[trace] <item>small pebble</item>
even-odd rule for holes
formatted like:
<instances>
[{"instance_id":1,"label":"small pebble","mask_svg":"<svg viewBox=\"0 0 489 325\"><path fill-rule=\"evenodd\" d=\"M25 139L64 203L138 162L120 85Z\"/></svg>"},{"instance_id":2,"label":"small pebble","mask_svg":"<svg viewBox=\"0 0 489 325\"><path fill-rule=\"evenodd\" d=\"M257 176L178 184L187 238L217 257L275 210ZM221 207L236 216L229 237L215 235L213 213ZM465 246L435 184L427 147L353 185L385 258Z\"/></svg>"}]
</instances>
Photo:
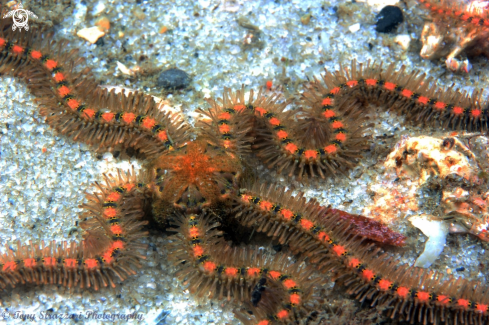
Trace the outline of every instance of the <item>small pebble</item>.
<instances>
[{"instance_id":1,"label":"small pebble","mask_svg":"<svg viewBox=\"0 0 489 325\"><path fill-rule=\"evenodd\" d=\"M407 50L408 49L410 44L411 38L409 35L397 35L394 40L396 43L400 45L403 50Z\"/></svg>"},{"instance_id":2,"label":"small pebble","mask_svg":"<svg viewBox=\"0 0 489 325\"><path fill-rule=\"evenodd\" d=\"M307 14L303 15L300 19L302 24L304 25L308 25L310 21L312 15L310 14Z\"/></svg>"},{"instance_id":3,"label":"small pebble","mask_svg":"<svg viewBox=\"0 0 489 325\"><path fill-rule=\"evenodd\" d=\"M189 86L190 82L190 78L188 74L182 70L176 68L172 68L162 72L158 77L157 86L168 90L173 89L183 89Z\"/></svg>"},{"instance_id":4,"label":"small pebble","mask_svg":"<svg viewBox=\"0 0 489 325\"><path fill-rule=\"evenodd\" d=\"M106 32L110 29L110 22L108 18L106 17L101 17L95 24L98 26L101 31Z\"/></svg>"},{"instance_id":5,"label":"small pebble","mask_svg":"<svg viewBox=\"0 0 489 325\"><path fill-rule=\"evenodd\" d=\"M403 13L399 7L395 6L388 5L383 8L377 16L376 31L383 33L391 33L396 29L399 24L403 22Z\"/></svg>"},{"instance_id":6,"label":"small pebble","mask_svg":"<svg viewBox=\"0 0 489 325\"><path fill-rule=\"evenodd\" d=\"M351 33L354 33L360 30L360 23L356 23L356 24L350 26L349 29Z\"/></svg>"},{"instance_id":7,"label":"small pebble","mask_svg":"<svg viewBox=\"0 0 489 325\"><path fill-rule=\"evenodd\" d=\"M92 13L95 17L96 16L104 12L106 8L105 4L102 2L98 2L94 7Z\"/></svg>"}]
</instances>

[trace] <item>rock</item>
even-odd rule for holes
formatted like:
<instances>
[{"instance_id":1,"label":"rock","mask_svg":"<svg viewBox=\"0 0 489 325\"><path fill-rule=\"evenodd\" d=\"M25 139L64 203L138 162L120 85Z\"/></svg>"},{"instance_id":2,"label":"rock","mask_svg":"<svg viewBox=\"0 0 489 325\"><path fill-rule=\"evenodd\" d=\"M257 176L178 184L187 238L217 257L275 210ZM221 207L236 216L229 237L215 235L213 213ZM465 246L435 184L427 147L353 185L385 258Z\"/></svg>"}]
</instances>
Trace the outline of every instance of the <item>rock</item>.
<instances>
[{"instance_id":1,"label":"rock","mask_svg":"<svg viewBox=\"0 0 489 325\"><path fill-rule=\"evenodd\" d=\"M189 75L184 71L177 68L172 68L162 72L158 77L157 86L168 90L179 89L183 89L189 86L191 80Z\"/></svg>"},{"instance_id":2,"label":"rock","mask_svg":"<svg viewBox=\"0 0 489 325\"><path fill-rule=\"evenodd\" d=\"M413 179L419 180L420 184L424 184L432 177L437 176L444 179L451 175L455 175L468 180L473 178L476 168L469 160L466 155L473 157L473 155L458 139L452 138L448 138L444 140L427 136L421 136L401 140L396 146L395 150L389 154L384 165L387 168L391 168L396 170L397 176L403 178L407 177Z\"/></svg>"},{"instance_id":3,"label":"rock","mask_svg":"<svg viewBox=\"0 0 489 325\"><path fill-rule=\"evenodd\" d=\"M378 19L376 25L376 31L383 33L391 33L396 29L399 24L403 22L403 15L401 10L399 7L395 6L388 5L383 8L377 16Z\"/></svg>"}]
</instances>

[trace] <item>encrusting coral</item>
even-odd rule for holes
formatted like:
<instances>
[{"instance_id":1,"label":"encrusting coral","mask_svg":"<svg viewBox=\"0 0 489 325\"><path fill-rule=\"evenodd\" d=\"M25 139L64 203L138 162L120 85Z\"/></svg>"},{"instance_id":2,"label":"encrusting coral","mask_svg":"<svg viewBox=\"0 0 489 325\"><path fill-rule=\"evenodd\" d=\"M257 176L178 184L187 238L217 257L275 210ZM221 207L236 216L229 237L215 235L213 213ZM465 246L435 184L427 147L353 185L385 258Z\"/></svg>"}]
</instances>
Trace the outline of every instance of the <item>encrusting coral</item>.
<instances>
[{"instance_id":1,"label":"encrusting coral","mask_svg":"<svg viewBox=\"0 0 489 325\"><path fill-rule=\"evenodd\" d=\"M234 92L226 88L222 100L209 100L210 108L199 111L207 116L193 130L176 114L161 112L151 97L140 93L120 94L100 88L93 82L88 68L77 72L75 68L80 62L75 51L63 53L63 43L54 44L43 32L12 33L10 24L4 22L0 27L0 66L1 72L22 78L39 101L40 110L48 123L61 134L92 145L99 150L136 148L146 159L146 172L136 177L133 173L106 178L106 185L98 185L99 191L90 196L81 227L86 231L84 242L71 246L30 244L1 256L0 278L4 287L25 283L56 283L68 286L103 288L134 273L142 258L138 238L144 236L142 217L147 200L152 202L154 216L162 225L173 224L173 235L169 255L182 270L179 275L196 295L209 295L244 302L235 314L246 323L270 324L278 322L287 323L299 320L317 307L319 287L327 280L316 272L328 272L347 288L348 293L361 302L383 306L390 317L421 323L482 324L489 320L489 299L486 285L445 276L437 272L397 264L396 259L375 246L374 242L402 245L405 238L366 218L325 207L273 185L264 185L254 178L248 161L253 153L267 166L289 176L308 181L318 176L324 178L346 173L360 158L370 142L364 135L368 122L362 113L371 103L392 109L415 123L487 133L488 106L477 91L470 96L452 88L440 90L431 79L415 71L408 73L391 65L385 68L375 63L357 64L354 60L350 67L333 73L326 71L321 81L315 80L308 85L303 95L306 109L298 112L284 110L288 103L275 96L266 96L260 91L245 97L244 89ZM292 252L303 255L294 264L288 255L265 255L250 247L236 249L223 240L217 219L224 224L233 220L244 226L250 226L288 246Z\"/></svg>"}]
</instances>

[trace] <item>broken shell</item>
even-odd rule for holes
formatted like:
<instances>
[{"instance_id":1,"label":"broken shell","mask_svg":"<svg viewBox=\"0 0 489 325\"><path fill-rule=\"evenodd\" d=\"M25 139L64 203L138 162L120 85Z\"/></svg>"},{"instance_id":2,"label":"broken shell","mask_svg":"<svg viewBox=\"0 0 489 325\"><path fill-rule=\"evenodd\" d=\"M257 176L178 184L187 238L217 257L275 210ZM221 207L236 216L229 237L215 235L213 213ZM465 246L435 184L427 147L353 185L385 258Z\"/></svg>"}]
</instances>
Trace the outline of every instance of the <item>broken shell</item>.
<instances>
[{"instance_id":1,"label":"broken shell","mask_svg":"<svg viewBox=\"0 0 489 325\"><path fill-rule=\"evenodd\" d=\"M104 32L99 29L99 27L95 26L94 27L86 28L82 29L77 32L77 36L78 36L84 39L93 44L96 43L99 38L104 36L105 34Z\"/></svg>"}]
</instances>

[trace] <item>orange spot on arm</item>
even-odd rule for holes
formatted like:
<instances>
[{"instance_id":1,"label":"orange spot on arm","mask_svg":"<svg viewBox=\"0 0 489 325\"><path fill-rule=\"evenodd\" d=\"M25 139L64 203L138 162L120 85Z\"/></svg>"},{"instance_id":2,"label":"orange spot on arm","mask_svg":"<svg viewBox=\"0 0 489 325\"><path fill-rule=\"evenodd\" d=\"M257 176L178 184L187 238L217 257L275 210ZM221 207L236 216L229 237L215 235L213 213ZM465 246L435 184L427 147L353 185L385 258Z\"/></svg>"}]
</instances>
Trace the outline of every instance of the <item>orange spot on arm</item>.
<instances>
[{"instance_id":1,"label":"orange spot on arm","mask_svg":"<svg viewBox=\"0 0 489 325\"><path fill-rule=\"evenodd\" d=\"M318 154L319 153L315 150L306 150L304 153L305 158L309 159L313 159L317 158Z\"/></svg>"},{"instance_id":2,"label":"orange spot on arm","mask_svg":"<svg viewBox=\"0 0 489 325\"><path fill-rule=\"evenodd\" d=\"M283 218L287 220L291 220L294 215L294 214L291 210L287 209L282 209L281 208L280 213L283 217Z\"/></svg>"},{"instance_id":3,"label":"orange spot on arm","mask_svg":"<svg viewBox=\"0 0 489 325\"><path fill-rule=\"evenodd\" d=\"M230 126L227 124L222 124L220 125L219 126L219 132L225 134L225 133L229 133L231 130Z\"/></svg>"},{"instance_id":4,"label":"orange spot on arm","mask_svg":"<svg viewBox=\"0 0 489 325\"><path fill-rule=\"evenodd\" d=\"M329 119L330 118L335 116L336 114L333 110L329 109L327 109L322 113L324 117Z\"/></svg>"},{"instance_id":5,"label":"orange spot on arm","mask_svg":"<svg viewBox=\"0 0 489 325\"><path fill-rule=\"evenodd\" d=\"M268 211L269 211L273 208L273 204L271 202L265 201L261 201L259 204L261 209Z\"/></svg>"},{"instance_id":6,"label":"orange spot on arm","mask_svg":"<svg viewBox=\"0 0 489 325\"><path fill-rule=\"evenodd\" d=\"M44 257L43 259L43 263L45 266L52 267L56 265L56 259L52 257Z\"/></svg>"},{"instance_id":7,"label":"orange spot on arm","mask_svg":"<svg viewBox=\"0 0 489 325\"><path fill-rule=\"evenodd\" d=\"M310 230L314 225L315 224L311 221L306 219L301 219L300 221L302 228L304 228L306 230Z\"/></svg>"},{"instance_id":8,"label":"orange spot on arm","mask_svg":"<svg viewBox=\"0 0 489 325\"><path fill-rule=\"evenodd\" d=\"M80 105L79 101L75 99L72 98L67 101L67 104L71 109L76 110Z\"/></svg>"},{"instance_id":9,"label":"orange spot on arm","mask_svg":"<svg viewBox=\"0 0 489 325\"><path fill-rule=\"evenodd\" d=\"M213 273L214 272L216 268L216 264L210 261L205 261L203 265L205 270L210 273Z\"/></svg>"},{"instance_id":10,"label":"orange spot on arm","mask_svg":"<svg viewBox=\"0 0 489 325\"><path fill-rule=\"evenodd\" d=\"M254 277L260 274L260 272L261 272L259 268L249 268L247 271L248 276L253 277Z\"/></svg>"},{"instance_id":11,"label":"orange spot on arm","mask_svg":"<svg viewBox=\"0 0 489 325\"><path fill-rule=\"evenodd\" d=\"M334 129L343 128L344 126L344 124L340 121L334 121L331 125L332 128Z\"/></svg>"},{"instance_id":12,"label":"orange spot on arm","mask_svg":"<svg viewBox=\"0 0 489 325\"><path fill-rule=\"evenodd\" d=\"M430 299L430 294L427 292L422 291L418 291L416 295L417 295L417 298L421 301L429 301Z\"/></svg>"},{"instance_id":13,"label":"orange spot on arm","mask_svg":"<svg viewBox=\"0 0 489 325\"><path fill-rule=\"evenodd\" d=\"M93 269L97 267L98 265L98 261L96 259L90 258L85 260L85 265L86 265L88 269Z\"/></svg>"},{"instance_id":14,"label":"orange spot on arm","mask_svg":"<svg viewBox=\"0 0 489 325\"><path fill-rule=\"evenodd\" d=\"M117 215L117 211L116 209L112 207L107 207L109 208L104 209L103 216L108 219L113 218Z\"/></svg>"},{"instance_id":15,"label":"orange spot on arm","mask_svg":"<svg viewBox=\"0 0 489 325\"><path fill-rule=\"evenodd\" d=\"M11 271L15 271L17 267L17 263L14 261L9 261L4 264L2 268L2 271L6 272Z\"/></svg>"},{"instance_id":16,"label":"orange spot on arm","mask_svg":"<svg viewBox=\"0 0 489 325\"><path fill-rule=\"evenodd\" d=\"M407 298L407 297L409 294L409 289L406 287L399 287L397 290L397 294L402 298Z\"/></svg>"},{"instance_id":17,"label":"orange spot on arm","mask_svg":"<svg viewBox=\"0 0 489 325\"><path fill-rule=\"evenodd\" d=\"M323 149L329 154L332 154L337 152L337 147L334 145L332 144L327 146Z\"/></svg>"},{"instance_id":18,"label":"orange spot on arm","mask_svg":"<svg viewBox=\"0 0 489 325\"><path fill-rule=\"evenodd\" d=\"M168 136L166 132L167 131L162 130L158 132L157 137L160 141L166 141L168 140Z\"/></svg>"},{"instance_id":19,"label":"orange spot on arm","mask_svg":"<svg viewBox=\"0 0 489 325\"><path fill-rule=\"evenodd\" d=\"M286 310L284 309L280 311L277 314L277 318L280 320L284 320L289 317L289 312Z\"/></svg>"},{"instance_id":20,"label":"orange spot on arm","mask_svg":"<svg viewBox=\"0 0 489 325\"><path fill-rule=\"evenodd\" d=\"M133 122L135 120L136 116L134 113L125 113L122 115L122 119L125 123L129 124Z\"/></svg>"},{"instance_id":21,"label":"orange spot on arm","mask_svg":"<svg viewBox=\"0 0 489 325\"><path fill-rule=\"evenodd\" d=\"M288 133L286 131L282 130L281 130L277 132L277 136L281 139L286 139L288 137Z\"/></svg>"},{"instance_id":22,"label":"orange spot on arm","mask_svg":"<svg viewBox=\"0 0 489 325\"><path fill-rule=\"evenodd\" d=\"M389 290L391 285L392 285L392 282L389 281L384 279L381 279L378 284L379 289L383 291L385 291Z\"/></svg>"},{"instance_id":23,"label":"orange spot on arm","mask_svg":"<svg viewBox=\"0 0 489 325\"><path fill-rule=\"evenodd\" d=\"M142 126L147 129L151 129L152 128L156 125L156 121L154 119L147 117L146 116L143 120Z\"/></svg>"},{"instance_id":24,"label":"orange spot on arm","mask_svg":"<svg viewBox=\"0 0 489 325\"><path fill-rule=\"evenodd\" d=\"M237 273L238 273L238 269L236 268L229 267L225 269L225 274L229 277L236 277Z\"/></svg>"},{"instance_id":25,"label":"orange spot on arm","mask_svg":"<svg viewBox=\"0 0 489 325\"><path fill-rule=\"evenodd\" d=\"M115 114L111 112L107 112L102 114L102 119L107 122L113 121L111 120L114 118Z\"/></svg>"},{"instance_id":26,"label":"orange spot on arm","mask_svg":"<svg viewBox=\"0 0 489 325\"><path fill-rule=\"evenodd\" d=\"M260 107L256 107L255 109L255 113L256 111L260 117L263 117L267 112L264 108Z\"/></svg>"},{"instance_id":27,"label":"orange spot on arm","mask_svg":"<svg viewBox=\"0 0 489 325\"><path fill-rule=\"evenodd\" d=\"M24 264L25 267L30 268L34 267L36 266L36 262L35 259L31 258L28 258L23 260Z\"/></svg>"},{"instance_id":28,"label":"orange spot on arm","mask_svg":"<svg viewBox=\"0 0 489 325\"><path fill-rule=\"evenodd\" d=\"M346 250L343 246L339 245L335 245L332 250L339 256L343 255L346 251Z\"/></svg>"},{"instance_id":29,"label":"orange spot on arm","mask_svg":"<svg viewBox=\"0 0 489 325\"><path fill-rule=\"evenodd\" d=\"M280 120L278 118L274 117L270 119L269 122L271 124L275 126L281 125L280 124Z\"/></svg>"},{"instance_id":30,"label":"orange spot on arm","mask_svg":"<svg viewBox=\"0 0 489 325\"><path fill-rule=\"evenodd\" d=\"M12 52L15 54L19 54L23 53L24 49L23 47L22 49L22 47L18 45L14 45L12 48Z\"/></svg>"},{"instance_id":31,"label":"orange spot on arm","mask_svg":"<svg viewBox=\"0 0 489 325\"><path fill-rule=\"evenodd\" d=\"M269 271L268 275L269 275L271 279L276 280L280 277L281 273L277 271Z\"/></svg>"},{"instance_id":32,"label":"orange spot on arm","mask_svg":"<svg viewBox=\"0 0 489 325\"><path fill-rule=\"evenodd\" d=\"M291 304L297 306L298 304L299 306L301 302L301 298L299 294L295 293L290 295L289 300Z\"/></svg>"},{"instance_id":33,"label":"orange spot on arm","mask_svg":"<svg viewBox=\"0 0 489 325\"><path fill-rule=\"evenodd\" d=\"M65 80L65 77L62 73L58 72L54 75L54 79L56 82L60 82Z\"/></svg>"},{"instance_id":34,"label":"orange spot on arm","mask_svg":"<svg viewBox=\"0 0 489 325\"><path fill-rule=\"evenodd\" d=\"M384 87L386 89L390 91L394 91L396 87L396 84L395 84L391 82L385 82Z\"/></svg>"},{"instance_id":35,"label":"orange spot on arm","mask_svg":"<svg viewBox=\"0 0 489 325\"><path fill-rule=\"evenodd\" d=\"M116 224L110 226L110 229L113 234L118 235L122 234L123 231L121 226Z\"/></svg>"},{"instance_id":36,"label":"orange spot on arm","mask_svg":"<svg viewBox=\"0 0 489 325\"><path fill-rule=\"evenodd\" d=\"M201 245L197 245L193 247L193 251L194 257L199 257L203 255L204 254L204 250Z\"/></svg>"},{"instance_id":37,"label":"orange spot on arm","mask_svg":"<svg viewBox=\"0 0 489 325\"><path fill-rule=\"evenodd\" d=\"M47 69L52 70L57 67L58 63L55 61L51 59L47 59L49 60L46 60L45 65Z\"/></svg>"},{"instance_id":38,"label":"orange spot on arm","mask_svg":"<svg viewBox=\"0 0 489 325\"><path fill-rule=\"evenodd\" d=\"M323 99L321 103L324 106L332 105L333 101L333 99L329 97L327 97Z\"/></svg>"},{"instance_id":39,"label":"orange spot on arm","mask_svg":"<svg viewBox=\"0 0 489 325\"><path fill-rule=\"evenodd\" d=\"M35 50L32 50L30 54L32 58L37 60L41 59L42 55L43 54L39 51ZM1 44L0 46L2 46Z\"/></svg>"},{"instance_id":40,"label":"orange spot on arm","mask_svg":"<svg viewBox=\"0 0 489 325\"><path fill-rule=\"evenodd\" d=\"M64 265L69 268L73 268L76 267L77 262L76 259L74 259L68 258L64 260Z\"/></svg>"},{"instance_id":41,"label":"orange spot on arm","mask_svg":"<svg viewBox=\"0 0 489 325\"><path fill-rule=\"evenodd\" d=\"M287 289L291 289L297 287L297 285L295 281L291 279L286 279L283 283L283 284Z\"/></svg>"},{"instance_id":42,"label":"orange spot on arm","mask_svg":"<svg viewBox=\"0 0 489 325\"><path fill-rule=\"evenodd\" d=\"M112 192L107 196L106 200L109 201L114 202L118 201L121 197L121 194L116 191L113 192Z\"/></svg>"},{"instance_id":43,"label":"orange spot on arm","mask_svg":"<svg viewBox=\"0 0 489 325\"><path fill-rule=\"evenodd\" d=\"M292 154L296 152L297 152L298 148L295 144L291 143L288 143L285 147L286 151L287 151Z\"/></svg>"}]
</instances>

